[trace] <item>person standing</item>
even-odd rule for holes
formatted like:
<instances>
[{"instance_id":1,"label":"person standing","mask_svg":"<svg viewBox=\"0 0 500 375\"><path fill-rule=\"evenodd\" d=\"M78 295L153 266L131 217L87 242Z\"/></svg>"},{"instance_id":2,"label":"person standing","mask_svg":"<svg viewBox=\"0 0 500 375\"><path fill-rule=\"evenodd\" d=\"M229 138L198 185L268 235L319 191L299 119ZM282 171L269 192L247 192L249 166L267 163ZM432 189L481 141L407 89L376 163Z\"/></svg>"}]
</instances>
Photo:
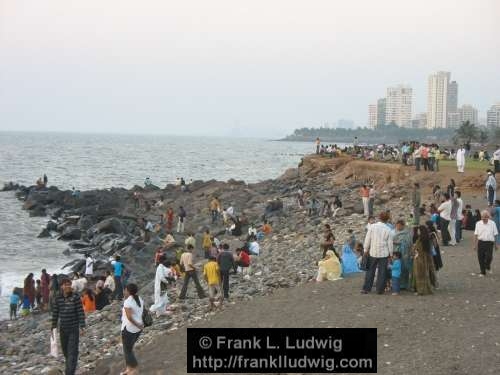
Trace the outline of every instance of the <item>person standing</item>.
<instances>
[{"instance_id":1,"label":"person standing","mask_svg":"<svg viewBox=\"0 0 500 375\"><path fill-rule=\"evenodd\" d=\"M35 302L35 284L34 275L35 274L31 273L25 278L24 282L24 286L23 291L24 297L22 298L28 298L29 304L31 308L34 308Z\"/></svg>"},{"instance_id":2,"label":"person standing","mask_svg":"<svg viewBox=\"0 0 500 375\"><path fill-rule=\"evenodd\" d=\"M435 162L434 171L439 171L439 163L442 157L442 155L441 153L438 145L436 145L435 152L434 151L435 158Z\"/></svg>"},{"instance_id":3,"label":"person standing","mask_svg":"<svg viewBox=\"0 0 500 375\"><path fill-rule=\"evenodd\" d=\"M413 250L415 254L414 257L412 275L412 285L416 295L427 295L433 293L432 287L437 287L437 282L433 259L432 260L431 240L428 229L425 225L423 225L418 227L416 234L417 236Z\"/></svg>"},{"instance_id":4,"label":"person standing","mask_svg":"<svg viewBox=\"0 0 500 375\"><path fill-rule=\"evenodd\" d=\"M412 272L412 264L413 260L411 256L412 240L409 231L405 227L405 221L401 219L396 222L395 231L393 235L393 246L394 252L399 252L400 254L401 265L400 284L400 289L409 289L409 284L410 276Z\"/></svg>"},{"instance_id":5,"label":"person standing","mask_svg":"<svg viewBox=\"0 0 500 375\"><path fill-rule=\"evenodd\" d=\"M185 223L185 219L187 215L185 210L182 205L179 208L178 215L178 219L177 232L179 233L183 233L184 231Z\"/></svg>"},{"instance_id":6,"label":"person standing","mask_svg":"<svg viewBox=\"0 0 500 375\"><path fill-rule=\"evenodd\" d=\"M320 153L320 143L321 145L320 139L321 138L317 137L315 142L316 148L316 154L319 155Z\"/></svg>"},{"instance_id":7,"label":"person standing","mask_svg":"<svg viewBox=\"0 0 500 375\"><path fill-rule=\"evenodd\" d=\"M500 172L500 145L496 145L496 149L493 154L494 167L494 171L495 173Z\"/></svg>"},{"instance_id":8,"label":"person standing","mask_svg":"<svg viewBox=\"0 0 500 375\"><path fill-rule=\"evenodd\" d=\"M487 270L491 275L491 265L493 254L493 248L494 246L496 251L498 248L495 239L498 234L498 230L494 221L490 220L490 214L488 210L481 211L481 220L476 223L474 234L474 244L473 249L477 251L480 270L480 277L485 276Z\"/></svg>"},{"instance_id":9,"label":"person standing","mask_svg":"<svg viewBox=\"0 0 500 375\"><path fill-rule=\"evenodd\" d=\"M44 309L47 309L49 305L49 300L50 288L49 290L50 282L50 276L47 272L46 269L42 269L42 273L40 278L41 282L41 286L42 304Z\"/></svg>"},{"instance_id":10,"label":"person standing","mask_svg":"<svg viewBox=\"0 0 500 375\"><path fill-rule=\"evenodd\" d=\"M450 221L448 230L450 234L450 245L455 247L457 243L456 238L456 225L458 217L458 212L459 204L456 198L456 193L454 192L453 196L450 197L451 206L450 217Z\"/></svg>"},{"instance_id":11,"label":"person standing","mask_svg":"<svg viewBox=\"0 0 500 375\"><path fill-rule=\"evenodd\" d=\"M369 194L369 202L368 206L369 216L373 216L374 214L374 203L376 195L376 191L374 185L372 184L370 185Z\"/></svg>"},{"instance_id":12,"label":"person standing","mask_svg":"<svg viewBox=\"0 0 500 375\"><path fill-rule=\"evenodd\" d=\"M361 293L366 294L370 292L373 286L376 270L377 272L377 279L376 288L377 294L383 294L384 292L386 282L389 257L391 257L393 252L393 240L391 231L387 225L390 215L385 211L380 214L380 221L370 226L366 235L364 243L364 248L365 256L369 256L369 268L366 273L363 287Z\"/></svg>"},{"instance_id":13,"label":"person standing","mask_svg":"<svg viewBox=\"0 0 500 375\"><path fill-rule=\"evenodd\" d=\"M87 278L91 277L93 276L93 272L94 260L90 254L91 253L86 253L86 263L85 274Z\"/></svg>"},{"instance_id":14,"label":"person standing","mask_svg":"<svg viewBox=\"0 0 500 375\"><path fill-rule=\"evenodd\" d=\"M233 254L230 250L228 244L222 244L223 251L219 254L217 258L217 262L219 265L220 272L224 299L229 299L229 274L231 270L235 270L236 267Z\"/></svg>"},{"instance_id":15,"label":"person standing","mask_svg":"<svg viewBox=\"0 0 500 375\"><path fill-rule=\"evenodd\" d=\"M442 239L443 246L448 246L451 239L449 231L449 224L451 220L451 214L452 206L449 193L443 193L445 200L438 208L439 216L439 221Z\"/></svg>"},{"instance_id":16,"label":"person standing","mask_svg":"<svg viewBox=\"0 0 500 375\"><path fill-rule=\"evenodd\" d=\"M415 150L413 154L414 159L415 163L415 167L416 171L420 171L421 159L421 145L420 147L417 143L415 146Z\"/></svg>"},{"instance_id":17,"label":"person standing","mask_svg":"<svg viewBox=\"0 0 500 375\"><path fill-rule=\"evenodd\" d=\"M48 182L48 178L46 174L44 174L43 177L43 182L45 187L47 187Z\"/></svg>"},{"instance_id":18,"label":"person standing","mask_svg":"<svg viewBox=\"0 0 500 375\"><path fill-rule=\"evenodd\" d=\"M208 286L209 302L209 309L211 310L216 307L215 302L217 301L222 303L221 282L219 265L218 264L215 257L210 256L208 262L204 266L203 270L203 274Z\"/></svg>"},{"instance_id":19,"label":"person standing","mask_svg":"<svg viewBox=\"0 0 500 375\"><path fill-rule=\"evenodd\" d=\"M363 208L364 214L364 216L369 217L369 189L368 189L367 185L363 184L360 190L360 195L362 199Z\"/></svg>"},{"instance_id":20,"label":"person standing","mask_svg":"<svg viewBox=\"0 0 500 375\"><path fill-rule=\"evenodd\" d=\"M459 173L464 173L465 161L465 154L466 152L463 146L463 145L457 150L456 154L456 158L457 168Z\"/></svg>"},{"instance_id":21,"label":"person standing","mask_svg":"<svg viewBox=\"0 0 500 375\"><path fill-rule=\"evenodd\" d=\"M126 368L121 374L133 375L137 374L138 364L137 360L133 351L134 346L139 337L144 325L142 318L144 306L144 300L138 296L138 286L132 282L125 287L125 299L122 311L122 315L121 332L123 349Z\"/></svg>"},{"instance_id":22,"label":"person standing","mask_svg":"<svg viewBox=\"0 0 500 375\"><path fill-rule=\"evenodd\" d=\"M171 232L173 227L174 215L174 210L170 207L169 206L165 214L166 228L166 232Z\"/></svg>"},{"instance_id":23,"label":"person standing","mask_svg":"<svg viewBox=\"0 0 500 375\"><path fill-rule=\"evenodd\" d=\"M52 334L57 327L59 322L59 331L61 347L65 358L65 375L71 375L75 374L78 362L79 346L79 339L82 334L85 327L85 316L81 300L79 295L73 292L70 279L66 278L61 281L62 289L62 293L56 297L53 305L52 316Z\"/></svg>"},{"instance_id":24,"label":"person standing","mask_svg":"<svg viewBox=\"0 0 500 375\"><path fill-rule=\"evenodd\" d=\"M123 264L119 255L116 255L114 260L110 263L113 267L114 273L115 291L114 296L115 299L122 300L123 298L123 288L122 284L123 270Z\"/></svg>"},{"instance_id":25,"label":"person standing","mask_svg":"<svg viewBox=\"0 0 500 375\"><path fill-rule=\"evenodd\" d=\"M463 221L464 217L463 212L464 207L462 198L461 197L461 192L457 190L455 190L455 197L458 204L457 212L457 216L455 234L456 242L459 243L462 239L462 229Z\"/></svg>"},{"instance_id":26,"label":"person standing","mask_svg":"<svg viewBox=\"0 0 500 375\"><path fill-rule=\"evenodd\" d=\"M159 259L159 263L156 269L156 272L154 286L154 304L150 307L150 311L156 312L157 317L167 313L167 309L169 302L167 287L169 283L175 280L174 276L171 269L170 264L164 255Z\"/></svg>"},{"instance_id":27,"label":"person standing","mask_svg":"<svg viewBox=\"0 0 500 375\"><path fill-rule=\"evenodd\" d=\"M219 212L220 210L220 203L217 197L214 197L210 203L210 206L212 223L214 223L217 221Z\"/></svg>"},{"instance_id":28,"label":"person standing","mask_svg":"<svg viewBox=\"0 0 500 375\"><path fill-rule=\"evenodd\" d=\"M199 298L205 298L205 293L199 281L198 277L197 272L193 264L193 255L192 257L193 246L188 244L186 251L182 253L180 260L180 265L185 269L185 274L183 284L179 298L181 300L186 298L187 289L191 278L195 284Z\"/></svg>"},{"instance_id":29,"label":"person standing","mask_svg":"<svg viewBox=\"0 0 500 375\"><path fill-rule=\"evenodd\" d=\"M421 197L420 186L418 182L415 182L413 191L412 196L412 209L414 220L414 225L419 225L420 221L420 213Z\"/></svg>"},{"instance_id":30,"label":"person standing","mask_svg":"<svg viewBox=\"0 0 500 375\"><path fill-rule=\"evenodd\" d=\"M496 199L496 190L497 186L496 179L492 172L489 169L487 173L486 189L488 204L491 208L492 207L494 202Z\"/></svg>"},{"instance_id":31,"label":"person standing","mask_svg":"<svg viewBox=\"0 0 500 375\"><path fill-rule=\"evenodd\" d=\"M115 283L114 278L111 272L112 271L107 270L106 273L106 278L104 282L103 289L105 290L107 289L111 295L113 295L115 290Z\"/></svg>"}]
</instances>

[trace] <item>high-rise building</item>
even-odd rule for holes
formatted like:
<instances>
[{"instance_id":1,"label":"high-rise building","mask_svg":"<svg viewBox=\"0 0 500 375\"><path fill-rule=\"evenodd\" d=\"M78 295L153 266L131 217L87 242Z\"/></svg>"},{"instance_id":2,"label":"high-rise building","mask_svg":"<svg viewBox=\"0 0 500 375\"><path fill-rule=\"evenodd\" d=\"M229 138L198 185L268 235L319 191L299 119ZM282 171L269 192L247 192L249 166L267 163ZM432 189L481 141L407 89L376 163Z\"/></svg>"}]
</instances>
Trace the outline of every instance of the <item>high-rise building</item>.
<instances>
[{"instance_id":1,"label":"high-rise building","mask_svg":"<svg viewBox=\"0 0 500 375\"><path fill-rule=\"evenodd\" d=\"M377 102L377 127L385 126L386 122L386 98L379 98Z\"/></svg>"},{"instance_id":2,"label":"high-rise building","mask_svg":"<svg viewBox=\"0 0 500 375\"><path fill-rule=\"evenodd\" d=\"M478 112L476 108L471 105L464 104L457 110L460 114L460 124L464 122L468 121L472 124L478 125Z\"/></svg>"},{"instance_id":3,"label":"high-rise building","mask_svg":"<svg viewBox=\"0 0 500 375\"><path fill-rule=\"evenodd\" d=\"M438 128L443 128L447 127L448 99L448 90L450 77L450 73L440 71L435 74L431 74L428 79L428 92L427 115L427 127L431 129Z\"/></svg>"},{"instance_id":4,"label":"high-rise building","mask_svg":"<svg viewBox=\"0 0 500 375\"><path fill-rule=\"evenodd\" d=\"M448 86L447 99L447 111L448 113L457 112L458 104L458 85L456 81L451 81Z\"/></svg>"},{"instance_id":5,"label":"high-rise building","mask_svg":"<svg viewBox=\"0 0 500 375\"><path fill-rule=\"evenodd\" d=\"M424 112L416 115L415 122L415 127L420 128L426 128L427 124L427 114L428 113Z\"/></svg>"},{"instance_id":6,"label":"high-rise building","mask_svg":"<svg viewBox=\"0 0 500 375\"><path fill-rule=\"evenodd\" d=\"M375 104L370 104L368 107L368 128L373 129L375 129L377 126L377 105Z\"/></svg>"},{"instance_id":7,"label":"high-rise building","mask_svg":"<svg viewBox=\"0 0 500 375\"><path fill-rule=\"evenodd\" d=\"M386 103L385 120L386 124L394 124L401 127L412 127L412 88L408 86L398 85L387 89Z\"/></svg>"},{"instance_id":8,"label":"high-rise building","mask_svg":"<svg viewBox=\"0 0 500 375\"><path fill-rule=\"evenodd\" d=\"M500 127L500 103L494 104L496 105L491 106L490 110L487 111L487 126L490 127Z\"/></svg>"},{"instance_id":9,"label":"high-rise building","mask_svg":"<svg viewBox=\"0 0 500 375\"><path fill-rule=\"evenodd\" d=\"M447 118L447 127L450 128L456 128L460 127L462 121L461 119L462 117L461 112L457 111L451 112L448 113Z\"/></svg>"}]
</instances>

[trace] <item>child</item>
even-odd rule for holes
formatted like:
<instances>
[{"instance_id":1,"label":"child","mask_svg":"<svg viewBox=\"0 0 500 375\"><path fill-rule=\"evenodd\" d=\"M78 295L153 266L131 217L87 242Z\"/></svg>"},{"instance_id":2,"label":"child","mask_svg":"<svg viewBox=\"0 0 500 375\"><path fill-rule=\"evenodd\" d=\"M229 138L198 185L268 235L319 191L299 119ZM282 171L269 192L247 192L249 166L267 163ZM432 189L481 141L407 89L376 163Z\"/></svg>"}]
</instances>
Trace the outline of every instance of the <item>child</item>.
<instances>
[{"instance_id":1,"label":"child","mask_svg":"<svg viewBox=\"0 0 500 375\"><path fill-rule=\"evenodd\" d=\"M221 290L221 284L220 269L215 257L211 256L208 261L204 266L203 271L204 278L208 284L209 304L209 310L215 309L215 301L216 299L220 301L220 305L222 305Z\"/></svg>"},{"instance_id":2,"label":"child","mask_svg":"<svg viewBox=\"0 0 500 375\"><path fill-rule=\"evenodd\" d=\"M400 291L400 286L401 264L401 259L400 261L401 256L400 252L395 251L397 252L393 252L392 266L391 270L392 280L392 295L399 295Z\"/></svg>"},{"instance_id":3,"label":"child","mask_svg":"<svg viewBox=\"0 0 500 375\"><path fill-rule=\"evenodd\" d=\"M358 267L360 267L364 251L363 246L364 245L360 242L357 242L355 246L355 252L357 257Z\"/></svg>"},{"instance_id":4,"label":"child","mask_svg":"<svg viewBox=\"0 0 500 375\"><path fill-rule=\"evenodd\" d=\"M17 320L17 312L18 306L20 302L20 298L18 294L16 294L15 289L14 289L10 297L10 320Z\"/></svg>"},{"instance_id":5,"label":"child","mask_svg":"<svg viewBox=\"0 0 500 375\"><path fill-rule=\"evenodd\" d=\"M204 252L205 259L208 259L210 254L210 249L212 246L212 240L211 238L209 229L207 229L204 234L203 236L202 245Z\"/></svg>"}]
</instances>

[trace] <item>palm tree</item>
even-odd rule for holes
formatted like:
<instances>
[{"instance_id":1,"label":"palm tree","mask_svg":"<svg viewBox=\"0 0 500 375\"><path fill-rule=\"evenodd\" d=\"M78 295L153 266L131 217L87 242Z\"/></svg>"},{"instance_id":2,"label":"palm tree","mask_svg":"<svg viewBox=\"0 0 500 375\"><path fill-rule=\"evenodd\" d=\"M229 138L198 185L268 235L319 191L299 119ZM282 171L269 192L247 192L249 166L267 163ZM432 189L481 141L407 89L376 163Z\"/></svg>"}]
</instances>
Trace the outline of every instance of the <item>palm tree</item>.
<instances>
[{"instance_id":1,"label":"palm tree","mask_svg":"<svg viewBox=\"0 0 500 375\"><path fill-rule=\"evenodd\" d=\"M464 143L469 143L473 140L477 138L478 134L478 128L468 120L464 122L463 122L460 127L456 129L454 137L456 141L464 140Z\"/></svg>"}]
</instances>

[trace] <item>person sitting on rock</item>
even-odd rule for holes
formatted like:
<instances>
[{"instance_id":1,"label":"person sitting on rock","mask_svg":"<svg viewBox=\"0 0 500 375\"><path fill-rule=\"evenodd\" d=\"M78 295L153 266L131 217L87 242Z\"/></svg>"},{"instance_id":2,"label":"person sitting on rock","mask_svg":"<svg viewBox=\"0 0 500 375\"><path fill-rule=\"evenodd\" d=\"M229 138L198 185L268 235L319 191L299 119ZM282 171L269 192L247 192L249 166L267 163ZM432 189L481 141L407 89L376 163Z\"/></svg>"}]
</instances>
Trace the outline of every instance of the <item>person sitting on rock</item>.
<instances>
[{"instance_id":1,"label":"person sitting on rock","mask_svg":"<svg viewBox=\"0 0 500 375\"><path fill-rule=\"evenodd\" d=\"M233 220L233 224L229 229L230 233L234 236L238 236L242 235L242 224L238 216L236 216L236 217L231 220Z\"/></svg>"},{"instance_id":2,"label":"person sitting on rock","mask_svg":"<svg viewBox=\"0 0 500 375\"><path fill-rule=\"evenodd\" d=\"M194 248L192 249L196 249L196 240L193 233L189 232L187 235L187 238L185 240L185 246L191 245Z\"/></svg>"},{"instance_id":3,"label":"person sitting on rock","mask_svg":"<svg viewBox=\"0 0 500 375\"><path fill-rule=\"evenodd\" d=\"M248 244L248 249L250 254L253 255L260 255L260 246L257 241L255 236L254 236Z\"/></svg>"},{"instance_id":4,"label":"person sitting on rock","mask_svg":"<svg viewBox=\"0 0 500 375\"><path fill-rule=\"evenodd\" d=\"M341 265L338 258L332 250L328 250L325 255L325 256L322 260L318 262L318 272L316 280L318 282L329 280L327 281L333 281L341 279Z\"/></svg>"},{"instance_id":5,"label":"person sitting on rock","mask_svg":"<svg viewBox=\"0 0 500 375\"><path fill-rule=\"evenodd\" d=\"M84 276L80 276L78 272L75 272L73 280L71 285L74 293L80 294L83 292L87 285L87 280Z\"/></svg>"},{"instance_id":6,"label":"person sitting on rock","mask_svg":"<svg viewBox=\"0 0 500 375\"><path fill-rule=\"evenodd\" d=\"M237 267L238 267L237 272L242 272L244 268L248 268L250 265L251 260L250 256L246 250L242 248L237 248L239 249L236 249L235 263Z\"/></svg>"},{"instance_id":7,"label":"person sitting on rock","mask_svg":"<svg viewBox=\"0 0 500 375\"><path fill-rule=\"evenodd\" d=\"M163 241L164 247L165 249L169 249L173 247L176 243L176 241L171 232L167 232L165 239Z\"/></svg>"},{"instance_id":8,"label":"person sitting on rock","mask_svg":"<svg viewBox=\"0 0 500 375\"><path fill-rule=\"evenodd\" d=\"M272 233L272 229L271 225L266 221L268 220L264 220L264 223L261 229L264 234L264 235L268 235Z\"/></svg>"}]
</instances>

